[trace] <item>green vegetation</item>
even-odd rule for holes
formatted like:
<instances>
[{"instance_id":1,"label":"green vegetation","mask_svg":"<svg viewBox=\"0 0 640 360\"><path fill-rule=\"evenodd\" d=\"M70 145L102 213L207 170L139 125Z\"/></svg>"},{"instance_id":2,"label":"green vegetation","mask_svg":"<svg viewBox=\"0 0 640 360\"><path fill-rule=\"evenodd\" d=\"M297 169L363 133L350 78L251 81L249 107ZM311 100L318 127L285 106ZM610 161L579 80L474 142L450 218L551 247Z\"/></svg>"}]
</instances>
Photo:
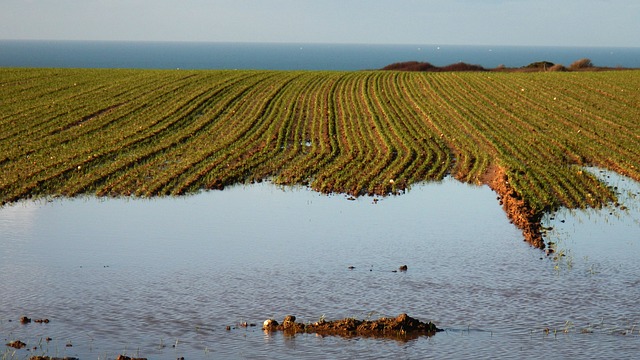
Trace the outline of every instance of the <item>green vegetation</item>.
<instances>
[{"instance_id":1,"label":"green vegetation","mask_svg":"<svg viewBox=\"0 0 640 360\"><path fill-rule=\"evenodd\" d=\"M640 181L640 71L502 73L498 72L430 73L383 71L360 72L186 71L57 69L16 69L0 68L0 198L2 204L32 197L85 194L153 196L181 194L238 183L271 178L282 184L307 184L320 192L341 192L357 195L394 193L420 181L442 179L448 172L465 183L488 184L499 194L509 216L527 234L527 226L539 237L538 220L543 212L563 205L570 208L597 207L616 199L614 192L580 167L586 164L607 168Z\"/></svg>"}]
</instances>

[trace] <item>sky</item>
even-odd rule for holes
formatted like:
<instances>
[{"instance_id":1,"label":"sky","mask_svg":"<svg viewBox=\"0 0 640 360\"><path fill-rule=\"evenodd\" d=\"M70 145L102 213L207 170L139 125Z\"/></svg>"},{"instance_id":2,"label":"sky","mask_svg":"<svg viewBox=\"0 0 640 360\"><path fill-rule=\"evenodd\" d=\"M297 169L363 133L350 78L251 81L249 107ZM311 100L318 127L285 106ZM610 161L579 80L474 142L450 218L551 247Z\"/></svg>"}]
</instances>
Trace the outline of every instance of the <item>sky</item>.
<instances>
[{"instance_id":1,"label":"sky","mask_svg":"<svg viewBox=\"0 0 640 360\"><path fill-rule=\"evenodd\" d=\"M394 44L504 45L593 46L640 47L640 0L170 0L0 0L0 39L164 41L251 42Z\"/></svg>"}]
</instances>

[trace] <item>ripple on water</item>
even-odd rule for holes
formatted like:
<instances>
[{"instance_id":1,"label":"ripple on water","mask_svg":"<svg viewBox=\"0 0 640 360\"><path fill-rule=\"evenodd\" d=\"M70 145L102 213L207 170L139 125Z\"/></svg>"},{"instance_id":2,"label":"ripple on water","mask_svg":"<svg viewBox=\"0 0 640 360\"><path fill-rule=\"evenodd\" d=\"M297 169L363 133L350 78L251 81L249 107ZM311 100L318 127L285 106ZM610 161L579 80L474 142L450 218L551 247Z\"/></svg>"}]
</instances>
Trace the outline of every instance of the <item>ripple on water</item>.
<instances>
[{"instance_id":1,"label":"ripple on water","mask_svg":"<svg viewBox=\"0 0 640 360\"><path fill-rule=\"evenodd\" d=\"M562 246L567 256L556 261L521 241L521 233L510 224L489 188L470 186L448 179L443 182L413 187L407 195L385 198L374 205L369 197L347 202L343 196L325 196L300 188L281 189L266 183L236 187L220 192L206 192L192 197L151 200L112 199L107 201L91 199L56 200L50 203L24 203L0 209L0 281L3 295L0 310L0 337L19 337L34 344L42 336L54 337L60 350L68 340L75 345L67 353L89 358L127 352L159 359L208 358L391 357L478 357L525 358L548 356L621 356L637 354L640 317L637 307L640 239L630 234L639 230L637 202L628 201L629 210L601 220L599 212L559 212L546 222L555 229L547 236ZM295 314L301 322L350 317L394 316L403 312L448 330L433 337L402 341L266 334L257 327L238 328L239 322L260 323L267 318ZM23 315L48 317L53 321L47 326L21 326L14 320ZM393 272L406 263L407 272Z\"/></svg>"}]
</instances>

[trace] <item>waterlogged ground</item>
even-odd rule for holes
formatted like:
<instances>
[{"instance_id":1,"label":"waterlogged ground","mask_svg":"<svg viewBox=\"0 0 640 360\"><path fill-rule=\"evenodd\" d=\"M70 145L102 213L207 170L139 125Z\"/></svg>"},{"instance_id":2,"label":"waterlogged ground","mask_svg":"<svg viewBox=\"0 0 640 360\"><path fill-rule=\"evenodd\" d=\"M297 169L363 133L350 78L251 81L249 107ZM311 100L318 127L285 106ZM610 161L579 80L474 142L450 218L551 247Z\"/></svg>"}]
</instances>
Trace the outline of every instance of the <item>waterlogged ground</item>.
<instances>
[{"instance_id":1,"label":"waterlogged ground","mask_svg":"<svg viewBox=\"0 0 640 360\"><path fill-rule=\"evenodd\" d=\"M602 357L631 358L640 352L640 200L640 185L610 174L603 174L621 193L621 201L629 208L582 212L561 211L546 218L547 238L556 244L557 252L549 256L521 241L521 232L508 222L493 193L486 187L473 187L450 180L412 188L408 194L373 201L372 197L349 201L343 196L325 196L300 188L281 189L266 183L203 193L192 197L154 200L98 199L57 200L47 203L26 202L0 209L0 341L22 340L28 349L3 348L2 359L24 359L32 355L75 356L84 359L112 359L123 353L156 359L281 358L458 358L462 357L539 358ZM264 319L292 314L302 321L395 316L404 312L423 321L431 320L446 331L432 337L403 341L274 334L265 334L259 327ZM49 324L19 324L23 314L34 319L49 318ZM402 265L408 265L407 272L392 272ZM239 327L245 321L258 327Z\"/></svg>"}]
</instances>

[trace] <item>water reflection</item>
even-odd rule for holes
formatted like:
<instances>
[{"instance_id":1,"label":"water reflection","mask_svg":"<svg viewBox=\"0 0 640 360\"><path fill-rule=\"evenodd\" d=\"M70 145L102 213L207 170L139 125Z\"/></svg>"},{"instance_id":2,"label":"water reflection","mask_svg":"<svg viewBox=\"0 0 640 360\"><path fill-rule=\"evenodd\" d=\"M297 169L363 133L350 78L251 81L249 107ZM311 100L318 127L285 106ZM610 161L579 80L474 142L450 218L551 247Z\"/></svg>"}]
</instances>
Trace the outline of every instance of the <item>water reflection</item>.
<instances>
[{"instance_id":1,"label":"water reflection","mask_svg":"<svg viewBox=\"0 0 640 360\"><path fill-rule=\"evenodd\" d=\"M489 188L464 185L448 179L440 183L414 187L407 195L386 198L374 203L370 197L348 202L344 196L325 196L300 188L281 188L262 183L188 197L153 200L97 200L92 198L36 203L27 202L0 209L0 337L19 338L34 347L42 337L53 337L46 351L49 356L112 357L124 351L156 359L195 358L401 357L405 358L491 356L518 358L558 355L579 356L633 355L638 351L640 315L635 302L639 296L637 238L628 236L638 229L638 223L626 220L639 212L633 206L605 231L607 246L592 235L597 229L573 235L585 227L563 212L554 215L552 236L573 254L572 270L551 260L522 241L520 232L509 223ZM258 327L237 327L240 322L260 323L267 318L294 314L302 322L348 317L395 316L403 312L445 328L447 332L402 343L386 340L264 334ZM21 326L16 320L22 315L52 319L47 326ZM392 272L406 263L408 272Z\"/></svg>"},{"instance_id":2,"label":"water reflection","mask_svg":"<svg viewBox=\"0 0 640 360\"><path fill-rule=\"evenodd\" d=\"M545 225L553 229L547 232L546 239L554 243L563 256L560 262L560 269L564 269L579 266L580 270L586 270L591 274L598 272L598 268L605 266L612 269L618 267L622 260L635 265L635 260L640 259L640 238L639 234L640 226L640 184L634 181L612 172L590 167L592 173L617 191L619 206L612 204L601 209L591 209L578 211L574 210L563 209L556 213L550 214L543 220Z\"/></svg>"}]
</instances>

